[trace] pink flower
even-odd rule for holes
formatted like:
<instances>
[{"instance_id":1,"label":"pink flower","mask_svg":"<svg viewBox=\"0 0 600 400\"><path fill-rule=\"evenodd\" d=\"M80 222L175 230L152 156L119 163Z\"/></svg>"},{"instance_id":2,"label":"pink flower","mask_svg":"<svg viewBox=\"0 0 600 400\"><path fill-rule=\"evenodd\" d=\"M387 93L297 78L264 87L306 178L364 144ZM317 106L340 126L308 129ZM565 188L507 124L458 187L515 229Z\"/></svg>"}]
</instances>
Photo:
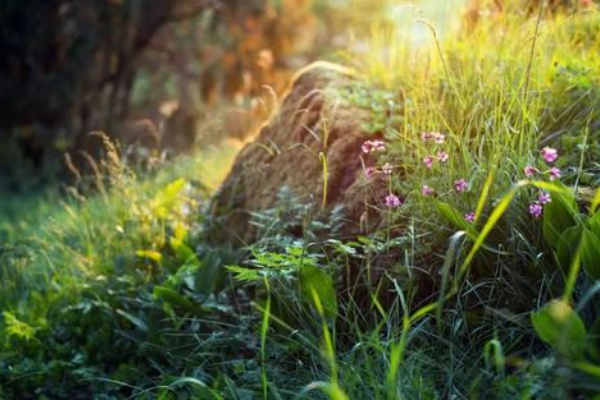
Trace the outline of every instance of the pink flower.
<instances>
[{"instance_id":1,"label":"pink flower","mask_svg":"<svg viewBox=\"0 0 600 400\"><path fill-rule=\"evenodd\" d=\"M385 150L385 144L383 141L377 140L366 140L362 145L362 152L365 153L370 153L376 151L380 152Z\"/></svg>"},{"instance_id":2,"label":"pink flower","mask_svg":"<svg viewBox=\"0 0 600 400\"><path fill-rule=\"evenodd\" d=\"M366 154L366 153L370 153L371 149L371 141L365 141L362 145L362 152Z\"/></svg>"},{"instance_id":3,"label":"pink flower","mask_svg":"<svg viewBox=\"0 0 600 400\"><path fill-rule=\"evenodd\" d=\"M423 195L428 196L433 194L434 193L434 189L426 185L423 185L421 191Z\"/></svg>"},{"instance_id":4,"label":"pink flower","mask_svg":"<svg viewBox=\"0 0 600 400\"><path fill-rule=\"evenodd\" d=\"M393 166L388 163L385 163L382 167L382 172L387 175L391 175L393 170Z\"/></svg>"},{"instance_id":5,"label":"pink flower","mask_svg":"<svg viewBox=\"0 0 600 400\"><path fill-rule=\"evenodd\" d=\"M368 179L372 177L375 174L376 170L374 167L368 167L364 169L364 176Z\"/></svg>"},{"instance_id":6,"label":"pink flower","mask_svg":"<svg viewBox=\"0 0 600 400\"><path fill-rule=\"evenodd\" d=\"M425 142L433 138L435 136L430 132L423 132L421 135L421 140Z\"/></svg>"},{"instance_id":7,"label":"pink flower","mask_svg":"<svg viewBox=\"0 0 600 400\"><path fill-rule=\"evenodd\" d=\"M543 205L546 204L550 203L552 200L550 194L542 192L540 192L538 196L538 202Z\"/></svg>"},{"instance_id":8,"label":"pink flower","mask_svg":"<svg viewBox=\"0 0 600 400\"><path fill-rule=\"evenodd\" d=\"M385 199L385 205L391 208L394 208L399 206L402 204L400 199L395 195L393 194L389 194Z\"/></svg>"},{"instance_id":9,"label":"pink flower","mask_svg":"<svg viewBox=\"0 0 600 400\"><path fill-rule=\"evenodd\" d=\"M532 177L539 172L535 167L531 166L526 166L524 170L526 177Z\"/></svg>"},{"instance_id":10,"label":"pink flower","mask_svg":"<svg viewBox=\"0 0 600 400\"><path fill-rule=\"evenodd\" d=\"M541 204L537 202L534 202L529 205L529 212L533 217L537 219L538 218L542 215L543 209Z\"/></svg>"},{"instance_id":11,"label":"pink flower","mask_svg":"<svg viewBox=\"0 0 600 400\"><path fill-rule=\"evenodd\" d=\"M461 179L455 181L454 184L454 188L457 192L461 193L466 191L468 186L468 185L465 179L461 178Z\"/></svg>"},{"instance_id":12,"label":"pink flower","mask_svg":"<svg viewBox=\"0 0 600 400\"><path fill-rule=\"evenodd\" d=\"M423 163L427 166L427 168L431 169L433 165L434 160L433 156L428 156L423 159Z\"/></svg>"},{"instance_id":13,"label":"pink flower","mask_svg":"<svg viewBox=\"0 0 600 400\"><path fill-rule=\"evenodd\" d=\"M549 163L553 163L558 157L558 153L556 149L549 147L544 147L540 152L541 156L543 157L545 161Z\"/></svg>"},{"instance_id":14,"label":"pink flower","mask_svg":"<svg viewBox=\"0 0 600 400\"><path fill-rule=\"evenodd\" d=\"M437 154L436 158L441 162L446 162L449 158L449 156L447 152L445 151L439 151Z\"/></svg>"},{"instance_id":15,"label":"pink flower","mask_svg":"<svg viewBox=\"0 0 600 400\"><path fill-rule=\"evenodd\" d=\"M385 144L383 141L377 140L375 140L371 142L372 147L371 151L376 151L380 152L385 151Z\"/></svg>"},{"instance_id":16,"label":"pink flower","mask_svg":"<svg viewBox=\"0 0 600 400\"><path fill-rule=\"evenodd\" d=\"M473 223L475 219L475 213L473 212L469 212L464 215L465 220L470 223Z\"/></svg>"},{"instance_id":17,"label":"pink flower","mask_svg":"<svg viewBox=\"0 0 600 400\"><path fill-rule=\"evenodd\" d=\"M443 144L445 141L445 135L441 133L437 132L423 132L421 135L421 140L425 142L431 140L432 138L434 142L438 144Z\"/></svg>"},{"instance_id":18,"label":"pink flower","mask_svg":"<svg viewBox=\"0 0 600 400\"><path fill-rule=\"evenodd\" d=\"M561 176L561 171L560 169L556 167L552 167L546 172L550 175L549 178L552 182L553 181L560 178Z\"/></svg>"}]
</instances>

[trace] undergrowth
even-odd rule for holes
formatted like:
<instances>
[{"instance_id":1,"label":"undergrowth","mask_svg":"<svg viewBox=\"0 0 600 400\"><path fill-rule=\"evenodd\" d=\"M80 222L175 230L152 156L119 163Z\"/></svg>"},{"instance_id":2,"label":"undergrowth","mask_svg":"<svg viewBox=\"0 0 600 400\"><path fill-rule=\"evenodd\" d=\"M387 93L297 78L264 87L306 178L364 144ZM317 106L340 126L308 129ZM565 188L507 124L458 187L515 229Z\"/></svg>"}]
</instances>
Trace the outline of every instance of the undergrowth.
<instances>
[{"instance_id":1,"label":"undergrowth","mask_svg":"<svg viewBox=\"0 0 600 400\"><path fill-rule=\"evenodd\" d=\"M208 200L233 154L216 153L176 162L148 178L136 177L109 142L107 156L91 183L94 194L76 185L52 212L52 217L23 238L7 240L0 250L0 305L2 309L0 355L0 398L39 399L156 399L433 399L437 398L560 399L597 398L600 388L600 281L599 147L600 74L598 13L591 10L568 16L504 16L499 20L484 20L471 32L440 41L426 21L417 22L432 34L431 48L411 49L395 30L375 30L369 56L348 54L360 80L340 92L340 99L371 111L372 119L364 128L372 135L363 153L367 183L371 174L385 174L391 191L379 211L387 216L385 226L374 233L346 241L337 235L344 211L336 208L327 216L300 202L284 187L276 207L251 215L261 239L241 250L209 243L212 224Z\"/></svg>"}]
</instances>

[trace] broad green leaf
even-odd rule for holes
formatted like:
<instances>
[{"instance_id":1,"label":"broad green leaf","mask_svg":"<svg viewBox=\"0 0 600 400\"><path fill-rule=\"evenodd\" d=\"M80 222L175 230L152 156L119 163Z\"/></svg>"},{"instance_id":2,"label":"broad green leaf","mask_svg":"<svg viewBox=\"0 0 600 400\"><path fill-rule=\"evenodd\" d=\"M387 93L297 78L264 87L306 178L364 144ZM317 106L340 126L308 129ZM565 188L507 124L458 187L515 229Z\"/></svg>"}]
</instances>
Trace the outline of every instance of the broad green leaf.
<instances>
[{"instance_id":1,"label":"broad green leaf","mask_svg":"<svg viewBox=\"0 0 600 400\"><path fill-rule=\"evenodd\" d=\"M552 201L544 206L543 229L543 233L546 240L550 245L555 246L563 232L570 227L576 225L575 216L577 212L576 200L572 192L564 190L551 193Z\"/></svg>"},{"instance_id":2,"label":"broad green leaf","mask_svg":"<svg viewBox=\"0 0 600 400\"><path fill-rule=\"evenodd\" d=\"M588 223L590 228L596 235L600 237L600 212L597 212L591 216L588 220Z\"/></svg>"},{"instance_id":3,"label":"broad green leaf","mask_svg":"<svg viewBox=\"0 0 600 400\"><path fill-rule=\"evenodd\" d=\"M559 263L565 272L569 270L581 240L582 230L579 226L573 226L566 229L560 236L558 240L554 245Z\"/></svg>"},{"instance_id":4,"label":"broad green leaf","mask_svg":"<svg viewBox=\"0 0 600 400\"><path fill-rule=\"evenodd\" d=\"M301 291L305 300L317 308L318 312L324 312L325 315L334 319L337 315L337 297L331 276L326 273L318 267L310 264L306 264L301 267L299 279ZM314 296L318 296L318 303L315 299ZM319 310L319 306L322 306L322 310Z\"/></svg>"},{"instance_id":5,"label":"broad green leaf","mask_svg":"<svg viewBox=\"0 0 600 400\"><path fill-rule=\"evenodd\" d=\"M223 261L218 251L211 251L203 258L201 267L198 269L195 284L196 290L207 296L215 292L220 285L221 285L226 272L223 266Z\"/></svg>"},{"instance_id":6,"label":"broad green leaf","mask_svg":"<svg viewBox=\"0 0 600 400\"><path fill-rule=\"evenodd\" d=\"M582 235L580 251L581 251L581 260L586 271L593 279L600 280L600 238L594 233L588 229L584 229Z\"/></svg>"},{"instance_id":7,"label":"broad green leaf","mask_svg":"<svg viewBox=\"0 0 600 400\"><path fill-rule=\"evenodd\" d=\"M579 316L570 306L565 300L553 300L546 305L539 311L532 313L531 319L536 332L541 339L549 344L561 355L573 361L579 360L583 355L585 349L586 337L586 330L583 322Z\"/></svg>"}]
</instances>

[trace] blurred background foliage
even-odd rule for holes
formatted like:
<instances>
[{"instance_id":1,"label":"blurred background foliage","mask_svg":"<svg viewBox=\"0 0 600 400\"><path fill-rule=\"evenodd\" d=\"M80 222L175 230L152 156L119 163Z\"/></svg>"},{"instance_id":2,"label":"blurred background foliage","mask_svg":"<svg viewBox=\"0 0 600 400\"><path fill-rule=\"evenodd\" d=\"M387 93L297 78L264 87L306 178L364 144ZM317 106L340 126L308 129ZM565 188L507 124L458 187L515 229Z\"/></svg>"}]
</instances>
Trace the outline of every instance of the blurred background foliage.
<instances>
[{"instance_id":1,"label":"blurred background foliage","mask_svg":"<svg viewBox=\"0 0 600 400\"><path fill-rule=\"evenodd\" d=\"M72 178L73 167L85 173L93 169L89 160L97 158L102 147L97 136L89 136L89 132L101 130L130 150L136 146L163 154L175 154L214 144L226 138L242 139L252 134L269 115L296 70L317 59L343 60L338 53L367 46L363 38L372 34L373 28L391 24L411 26L413 41L432 41L427 28L403 19L401 9L410 3L385 0L137 0L3 0L0 5L0 141L0 190L4 195L37 193L52 184ZM424 0L416 2L426 18L434 22L440 36L455 22L462 20L468 31L482 16L501 15L510 8L510 13L533 13L540 2L533 0ZM560 8L571 12L585 2L573 0L547 1L549 12ZM63 155L68 152L70 156L66 168Z\"/></svg>"},{"instance_id":2,"label":"blurred background foliage","mask_svg":"<svg viewBox=\"0 0 600 400\"><path fill-rule=\"evenodd\" d=\"M344 0L183 0L163 1L141 0L97 0L84 2L73 0L5 0L0 5L0 77L0 188L11 191L28 191L64 173L62 157L67 150L73 152L74 165L86 164L81 150L95 156L99 147L97 141L86 134L101 129L126 144L137 143L180 151L190 149L197 142L212 143L225 137L241 137L267 116L276 96L283 91L293 71L345 44L346 27L350 24L356 29L365 29L371 21L358 16L365 15L377 18L377 12L356 13L357 8L382 11L383 0L364 2Z\"/></svg>"}]
</instances>

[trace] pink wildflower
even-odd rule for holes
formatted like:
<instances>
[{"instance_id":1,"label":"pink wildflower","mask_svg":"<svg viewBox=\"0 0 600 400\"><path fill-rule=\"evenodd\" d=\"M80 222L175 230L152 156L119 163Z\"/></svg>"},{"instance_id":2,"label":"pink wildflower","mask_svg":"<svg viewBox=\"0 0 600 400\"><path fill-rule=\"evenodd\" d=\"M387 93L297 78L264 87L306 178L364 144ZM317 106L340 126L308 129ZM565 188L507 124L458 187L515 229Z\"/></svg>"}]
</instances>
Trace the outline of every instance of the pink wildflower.
<instances>
[{"instance_id":1,"label":"pink wildflower","mask_svg":"<svg viewBox=\"0 0 600 400\"><path fill-rule=\"evenodd\" d=\"M433 136L435 143L439 144L443 144L445 141L445 135L441 133L433 133Z\"/></svg>"},{"instance_id":2,"label":"pink wildflower","mask_svg":"<svg viewBox=\"0 0 600 400\"><path fill-rule=\"evenodd\" d=\"M552 182L553 181L560 178L561 176L561 171L560 169L556 167L552 167L546 172L549 174L549 178Z\"/></svg>"},{"instance_id":3,"label":"pink wildflower","mask_svg":"<svg viewBox=\"0 0 600 400\"><path fill-rule=\"evenodd\" d=\"M393 166L388 163L385 163L382 167L382 172L387 175L391 175L393 170Z\"/></svg>"},{"instance_id":4,"label":"pink wildflower","mask_svg":"<svg viewBox=\"0 0 600 400\"><path fill-rule=\"evenodd\" d=\"M401 205L401 201L397 196L393 194L389 194L385 199L385 205L391 208L393 208L397 207Z\"/></svg>"},{"instance_id":5,"label":"pink wildflower","mask_svg":"<svg viewBox=\"0 0 600 400\"><path fill-rule=\"evenodd\" d=\"M540 152L541 156L543 157L545 161L549 163L553 163L558 157L558 153L556 149L549 147L544 147Z\"/></svg>"},{"instance_id":6,"label":"pink wildflower","mask_svg":"<svg viewBox=\"0 0 600 400\"><path fill-rule=\"evenodd\" d=\"M546 204L550 203L552 200L550 194L544 192L540 192L538 196L538 202L543 205Z\"/></svg>"},{"instance_id":7,"label":"pink wildflower","mask_svg":"<svg viewBox=\"0 0 600 400\"><path fill-rule=\"evenodd\" d=\"M535 167L531 166L526 166L524 170L525 176L529 178L532 177L539 172Z\"/></svg>"},{"instance_id":8,"label":"pink wildflower","mask_svg":"<svg viewBox=\"0 0 600 400\"><path fill-rule=\"evenodd\" d=\"M380 152L385 150L385 144L383 141L377 140L366 140L362 145L362 152L365 153L370 153L375 151L379 151Z\"/></svg>"},{"instance_id":9,"label":"pink wildflower","mask_svg":"<svg viewBox=\"0 0 600 400\"><path fill-rule=\"evenodd\" d=\"M431 169L433 165L434 159L434 157L432 156L428 156L423 159L423 163L427 166L427 168Z\"/></svg>"},{"instance_id":10,"label":"pink wildflower","mask_svg":"<svg viewBox=\"0 0 600 400\"><path fill-rule=\"evenodd\" d=\"M454 188L457 192L461 193L466 191L468 186L468 185L465 179L461 178L461 179L455 181L454 184Z\"/></svg>"},{"instance_id":11,"label":"pink wildflower","mask_svg":"<svg viewBox=\"0 0 600 400\"><path fill-rule=\"evenodd\" d=\"M543 209L541 204L537 202L534 202L529 205L529 212L533 217L537 219L538 218L542 215Z\"/></svg>"},{"instance_id":12,"label":"pink wildflower","mask_svg":"<svg viewBox=\"0 0 600 400\"><path fill-rule=\"evenodd\" d=\"M425 142L433 138L435 136L430 132L423 132L421 135L421 140Z\"/></svg>"},{"instance_id":13,"label":"pink wildflower","mask_svg":"<svg viewBox=\"0 0 600 400\"><path fill-rule=\"evenodd\" d=\"M376 171L377 170L373 167L368 167L364 169L364 174L367 179L371 178L375 173Z\"/></svg>"},{"instance_id":14,"label":"pink wildflower","mask_svg":"<svg viewBox=\"0 0 600 400\"><path fill-rule=\"evenodd\" d=\"M473 212L469 212L464 215L465 220L470 223L473 223L475 219L475 213Z\"/></svg>"},{"instance_id":15,"label":"pink wildflower","mask_svg":"<svg viewBox=\"0 0 600 400\"><path fill-rule=\"evenodd\" d=\"M371 142L372 147L371 151L379 151L377 152L385 151L385 144L383 141L377 140L375 140Z\"/></svg>"},{"instance_id":16,"label":"pink wildflower","mask_svg":"<svg viewBox=\"0 0 600 400\"><path fill-rule=\"evenodd\" d=\"M437 154L436 158L441 162L446 162L449 158L449 156L447 152L445 151L439 151Z\"/></svg>"},{"instance_id":17,"label":"pink wildflower","mask_svg":"<svg viewBox=\"0 0 600 400\"><path fill-rule=\"evenodd\" d=\"M426 185L423 185L421 191L423 195L428 196L433 194L434 193L434 189Z\"/></svg>"}]
</instances>

